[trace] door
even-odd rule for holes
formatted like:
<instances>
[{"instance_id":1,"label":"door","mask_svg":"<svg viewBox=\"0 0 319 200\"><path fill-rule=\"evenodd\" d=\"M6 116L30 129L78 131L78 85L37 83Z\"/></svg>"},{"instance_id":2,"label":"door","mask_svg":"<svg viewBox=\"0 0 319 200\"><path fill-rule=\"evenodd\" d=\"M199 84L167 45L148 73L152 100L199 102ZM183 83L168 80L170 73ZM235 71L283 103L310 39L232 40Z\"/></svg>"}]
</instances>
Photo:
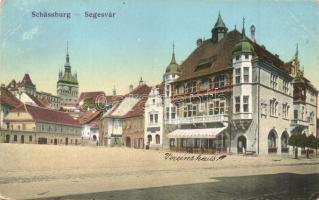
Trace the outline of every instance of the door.
<instances>
[{"instance_id":1,"label":"door","mask_svg":"<svg viewBox=\"0 0 319 200\"><path fill-rule=\"evenodd\" d=\"M247 144L246 138L245 136L241 136L238 138L237 147L237 151L240 155L241 154L245 153L246 149L246 142Z\"/></svg>"}]
</instances>

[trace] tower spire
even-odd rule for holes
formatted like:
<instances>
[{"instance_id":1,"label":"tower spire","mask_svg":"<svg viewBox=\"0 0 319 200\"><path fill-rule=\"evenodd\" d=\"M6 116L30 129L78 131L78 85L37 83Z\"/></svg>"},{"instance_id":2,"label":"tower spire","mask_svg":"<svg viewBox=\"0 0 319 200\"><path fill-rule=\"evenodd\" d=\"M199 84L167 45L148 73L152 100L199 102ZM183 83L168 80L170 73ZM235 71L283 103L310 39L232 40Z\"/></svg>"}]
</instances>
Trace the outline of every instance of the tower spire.
<instances>
[{"instance_id":1,"label":"tower spire","mask_svg":"<svg viewBox=\"0 0 319 200\"><path fill-rule=\"evenodd\" d=\"M171 64L174 63L176 63L175 54L175 45L173 40L173 48L172 57Z\"/></svg>"},{"instance_id":2,"label":"tower spire","mask_svg":"<svg viewBox=\"0 0 319 200\"><path fill-rule=\"evenodd\" d=\"M298 42L296 46L295 59L298 59L298 52L299 54L298 46Z\"/></svg>"},{"instance_id":3,"label":"tower spire","mask_svg":"<svg viewBox=\"0 0 319 200\"><path fill-rule=\"evenodd\" d=\"M245 31L245 17L243 17L243 22L242 35L242 39L245 39L246 38Z\"/></svg>"}]
</instances>

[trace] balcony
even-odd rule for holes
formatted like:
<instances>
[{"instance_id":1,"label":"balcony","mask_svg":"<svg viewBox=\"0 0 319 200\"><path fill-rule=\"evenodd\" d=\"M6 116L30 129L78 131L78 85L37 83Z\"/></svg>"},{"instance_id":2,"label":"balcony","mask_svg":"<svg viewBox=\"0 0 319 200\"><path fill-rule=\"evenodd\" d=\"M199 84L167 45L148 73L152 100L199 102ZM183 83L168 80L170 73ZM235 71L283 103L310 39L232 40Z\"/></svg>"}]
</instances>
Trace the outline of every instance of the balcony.
<instances>
[{"instance_id":1,"label":"balcony","mask_svg":"<svg viewBox=\"0 0 319 200\"><path fill-rule=\"evenodd\" d=\"M291 124L294 126L303 126L308 127L309 126L309 122L307 121L302 120L298 119L293 119L292 121L291 119Z\"/></svg>"},{"instance_id":2,"label":"balcony","mask_svg":"<svg viewBox=\"0 0 319 200\"><path fill-rule=\"evenodd\" d=\"M232 119L233 120L247 120L250 119L248 120L252 119L252 113L234 113Z\"/></svg>"},{"instance_id":3,"label":"balcony","mask_svg":"<svg viewBox=\"0 0 319 200\"><path fill-rule=\"evenodd\" d=\"M187 117L183 118L171 119L170 121L166 121L166 123L171 124L187 124L204 123L208 123L221 122L219 123L227 122L228 120L228 115L203 115L205 116L201 116Z\"/></svg>"}]
</instances>

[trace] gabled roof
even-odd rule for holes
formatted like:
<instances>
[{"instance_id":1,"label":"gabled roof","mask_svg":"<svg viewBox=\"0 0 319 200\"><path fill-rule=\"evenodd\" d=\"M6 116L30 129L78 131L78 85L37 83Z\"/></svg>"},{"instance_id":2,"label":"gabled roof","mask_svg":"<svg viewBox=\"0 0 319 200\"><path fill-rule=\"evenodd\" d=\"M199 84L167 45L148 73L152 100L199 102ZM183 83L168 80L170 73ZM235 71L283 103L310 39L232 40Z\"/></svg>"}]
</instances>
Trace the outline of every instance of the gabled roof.
<instances>
[{"instance_id":1,"label":"gabled roof","mask_svg":"<svg viewBox=\"0 0 319 200\"><path fill-rule=\"evenodd\" d=\"M73 125L78 125L78 122L74 119L68 114L67 113L49 109L31 105L25 104L23 104L16 109L12 111L14 112L18 112L25 111L29 113L35 121L40 121L44 122L60 124Z\"/></svg>"},{"instance_id":2,"label":"gabled roof","mask_svg":"<svg viewBox=\"0 0 319 200\"><path fill-rule=\"evenodd\" d=\"M95 120L100 118L102 113L101 111L88 111L84 113L78 118L79 125L80 124L87 124L93 122L91 121L95 121Z\"/></svg>"},{"instance_id":3,"label":"gabled roof","mask_svg":"<svg viewBox=\"0 0 319 200\"><path fill-rule=\"evenodd\" d=\"M23 103L15 97L9 90L3 87L1 87L0 96L0 103L3 104L10 106L14 108L16 108Z\"/></svg>"},{"instance_id":4,"label":"gabled roof","mask_svg":"<svg viewBox=\"0 0 319 200\"><path fill-rule=\"evenodd\" d=\"M181 81L196 78L217 72L223 71L228 69L232 67L232 52L236 44L239 43L242 37L241 33L236 30L234 30L227 33L223 39L218 42L212 42L211 39L206 40L190 54L186 60L181 64L182 72L180 76L176 81ZM258 58L266 61L272 64L276 67L282 70L286 71L286 68L284 66L284 62L264 48L256 43L247 38L248 42L252 45Z\"/></svg>"},{"instance_id":5,"label":"gabled roof","mask_svg":"<svg viewBox=\"0 0 319 200\"><path fill-rule=\"evenodd\" d=\"M94 100L96 100L96 97L101 96L99 95L103 96L101 95L105 96L105 92L103 91L94 91L90 92L81 92L80 96L79 97L78 102L82 102L80 101L91 98Z\"/></svg>"},{"instance_id":6,"label":"gabled roof","mask_svg":"<svg viewBox=\"0 0 319 200\"><path fill-rule=\"evenodd\" d=\"M144 97L138 101L129 112L128 111L125 115L121 116L124 118L128 118L142 116L144 115L144 111L146 100L147 102L147 97Z\"/></svg>"}]
</instances>

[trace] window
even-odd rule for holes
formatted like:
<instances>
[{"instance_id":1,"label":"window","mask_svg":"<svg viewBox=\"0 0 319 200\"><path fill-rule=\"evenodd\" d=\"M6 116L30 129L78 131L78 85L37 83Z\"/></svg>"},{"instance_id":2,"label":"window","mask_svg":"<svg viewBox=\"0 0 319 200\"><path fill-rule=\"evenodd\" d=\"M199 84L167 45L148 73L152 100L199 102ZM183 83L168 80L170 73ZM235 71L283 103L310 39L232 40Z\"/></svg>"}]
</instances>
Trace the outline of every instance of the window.
<instances>
[{"instance_id":1,"label":"window","mask_svg":"<svg viewBox=\"0 0 319 200\"><path fill-rule=\"evenodd\" d=\"M158 123L158 114L155 114L155 123Z\"/></svg>"},{"instance_id":2,"label":"window","mask_svg":"<svg viewBox=\"0 0 319 200\"><path fill-rule=\"evenodd\" d=\"M235 97L235 110L236 112L240 112L240 96L236 96L238 97Z\"/></svg>"},{"instance_id":3,"label":"window","mask_svg":"<svg viewBox=\"0 0 319 200\"><path fill-rule=\"evenodd\" d=\"M169 107L166 107L166 119L169 120Z\"/></svg>"},{"instance_id":4,"label":"window","mask_svg":"<svg viewBox=\"0 0 319 200\"><path fill-rule=\"evenodd\" d=\"M160 135L156 134L158 135L155 136L156 144L160 144Z\"/></svg>"},{"instance_id":5,"label":"window","mask_svg":"<svg viewBox=\"0 0 319 200\"><path fill-rule=\"evenodd\" d=\"M32 136L29 136L29 142L32 142Z\"/></svg>"},{"instance_id":6,"label":"window","mask_svg":"<svg viewBox=\"0 0 319 200\"><path fill-rule=\"evenodd\" d=\"M277 89L277 82L278 76L271 74L271 79L270 84L273 89Z\"/></svg>"},{"instance_id":7,"label":"window","mask_svg":"<svg viewBox=\"0 0 319 200\"><path fill-rule=\"evenodd\" d=\"M241 69L239 68L238 67L235 71L235 80L236 84L239 84L240 82L241 73Z\"/></svg>"},{"instance_id":8,"label":"window","mask_svg":"<svg viewBox=\"0 0 319 200\"><path fill-rule=\"evenodd\" d=\"M243 96L243 108L244 112L249 112L249 96Z\"/></svg>"},{"instance_id":9,"label":"window","mask_svg":"<svg viewBox=\"0 0 319 200\"><path fill-rule=\"evenodd\" d=\"M14 142L17 142L17 135L14 135Z\"/></svg>"},{"instance_id":10,"label":"window","mask_svg":"<svg viewBox=\"0 0 319 200\"><path fill-rule=\"evenodd\" d=\"M249 54L245 54L245 58L246 60L249 59Z\"/></svg>"},{"instance_id":11,"label":"window","mask_svg":"<svg viewBox=\"0 0 319 200\"><path fill-rule=\"evenodd\" d=\"M290 93L289 92L289 82L287 81L283 81L283 92L286 94Z\"/></svg>"},{"instance_id":12,"label":"window","mask_svg":"<svg viewBox=\"0 0 319 200\"><path fill-rule=\"evenodd\" d=\"M219 114L224 114L225 112L225 102L220 102L220 106L219 104L220 108Z\"/></svg>"},{"instance_id":13,"label":"window","mask_svg":"<svg viewBox=\"0 0 319 200\"><path fill-rule=\"evenodd\" d=\"M278 101L277 103L276 99L272 99L271 101L270 99L270 114L271 116L275 116L275 117L279 115L277 115L278 113L277 114L278 106Z\"/></svg>"},{"instance_id":14,"label":"window","mask_svg":"<svg viewBox=\"0 0 319 200\"><path fill-rule=\"evenodd\" d=\"M195 93L196 91L196 83L197 82L193 81L186 84L186 93Z\"/></svg>"},{"instance_id":15,"label":"window","mask_svg":"<svg viewBox=\"0 0 319 200\"><path fill-rule=\"evenodd\" d=\"M244 67L244 83L248 83L249 81L249 68L248 67Z\"/></svg>"},{"instance_id":16,"label":"window","mask_svg":"<svg viewBox=\"0 0 319 200\"><path fill-rule=\"evenodd\" d=\"M187 117L187 107L185 105L183 112L183 116L186 117Z\"/></svg>"},{"instance_id":17,"label":"window","mask_svg":"<svg viewBox=\"0 0 319 200\"><path fill-rule=\"evenodd\" d=\"M170 96L169 93L170 88L169 85L166 85L166 96Z\"/></svg>"},{"instance_id":18,"label":"window","mask_svg":"<svg viewBox=\"0 0 319 200\"><path fill-rule=\"evenodd\" d=\"M213 115L214 113L214 103L210 103L209 106L209 115Z\"/></svg>"},{"instance_id":19,"label":"window","mask_svg":"<svg viewBox=\"0 0 319 200\"><path fill-rule=\"evenodd\" d=\"M240 57L238 54L236 57L236 61L238 61Z\"/></svg>"},{"instance_id":20,"label":"window","mask_svg":"<svg viewBox=\"0 0 319 200\"><path fill-rule=\"evenodd\" d=\"M152 99L152 104L155 105L155 99Z\"/></svg>"},{"instance_id":21,"label":"window","mask_svg":"<svg viewBox=\"0 0 319 200\"><path fill-rule=\"evenodd\" d=\"M197 105L194 105L190 104L185 107L184 108L184 117L189 117L196 116L197 112Z\"/></svg>"},{"instance_id":22,"label":"window","mask_svg":"<svg viewBox=\"0 0 319 200\"><path fill-rule=\"evenodd\" d=\"M214 114L216 115L219 114L220 105L218 104L220 104L218 100L216 101L215 102Z\"/></svg>"},{"instance_id":23,"label":"window","mask_svg":"<svg viewBox=\"0 0 319 200\"><path fill-rule=\"evenodd\" d=\"M287 103L283 104L282 105L282 116L284 119L288 119L289 113L289 107Z\"/></svg>"},{"instance_id":24,"label":"window","mask_svg":"<svg viewBox=\"0 0 319 200\"><path fill-rule=\"evenodd\" d=\"M153 114L148 115L150 116L150 123L153 123Z\"/></svg>"},{"instance_id":25,"label":"window","mask_svg":"<svg viewBox=\"0 0 319 200\"><path fill-rule=\"evenodd\" d=\"M175 119L176 117L176 107L172 107L171 110L171 119Z\"/></svg>"},{"instance_id":26,"label":"window","mask_svg":"<svg viewBox=\"0 0 319 200\"><path fill-rule=\"evenodd\" d=\"M225 76L224 75L220 75L216 77L215 78L215 82L214 85L215 83L215 88L224 87L225 83Z\"/></svg>"}]
</instances>

